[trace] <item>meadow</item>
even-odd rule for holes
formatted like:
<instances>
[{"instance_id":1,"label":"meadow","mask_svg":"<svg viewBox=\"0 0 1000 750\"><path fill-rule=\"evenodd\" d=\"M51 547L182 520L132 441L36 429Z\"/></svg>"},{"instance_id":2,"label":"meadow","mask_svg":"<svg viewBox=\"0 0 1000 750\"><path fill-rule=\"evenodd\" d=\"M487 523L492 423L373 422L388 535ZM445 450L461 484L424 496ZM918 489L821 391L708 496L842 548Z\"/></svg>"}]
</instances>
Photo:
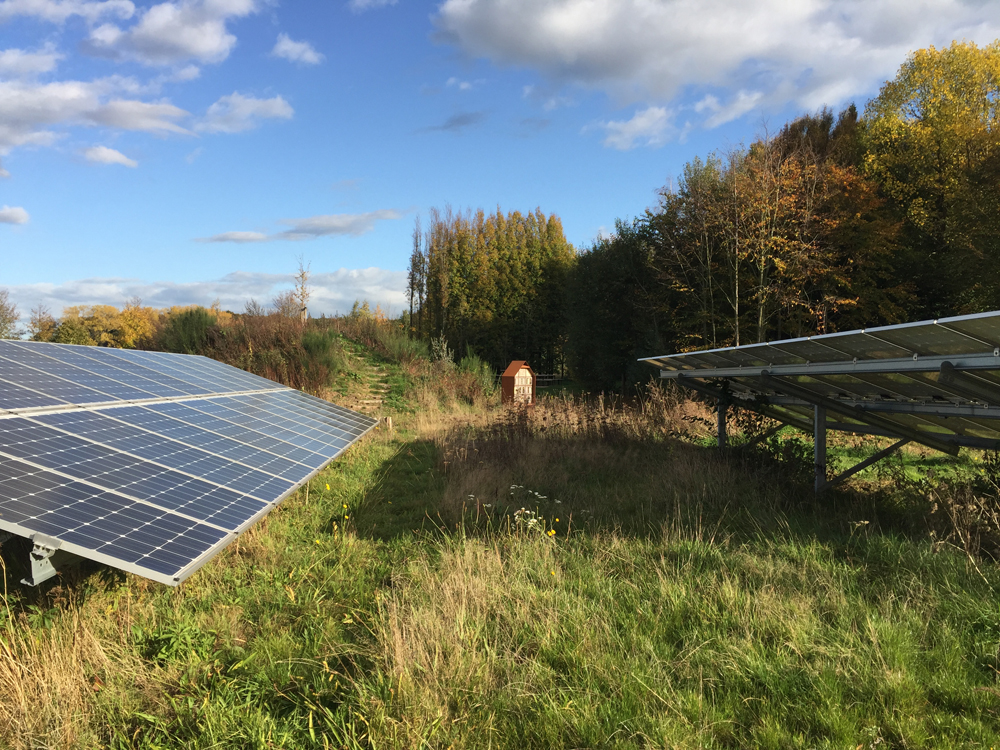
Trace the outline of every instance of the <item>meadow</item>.
<instances>
[{"instance_id":1,"label":"meadow","mask_svg":"<svg viewBox=\"0 0 1000 750\"><path fill-rule=\"evenodd\" d=\"M669 390L653 389L629 408L599 399L550 395L532 413L502 409L470 369L413 360L352 328L343 350L353 374L336 381L330 397L348 404L374 403L393 419L356 446L176 590L96 565L83 564L37 590L21 586L13 550L4 549L5 585L0 613L0 745L12 748L947 748L990 748L1000 743L1000 571L995 560L996 465L975 456L944 467L913 451L819 498L812 496L808 441L783 432L756 449L721 452L709 446L706 409ZM835 447L842 460L877 449L874 444L845 441Z\"/></svg>"}]
</instances>

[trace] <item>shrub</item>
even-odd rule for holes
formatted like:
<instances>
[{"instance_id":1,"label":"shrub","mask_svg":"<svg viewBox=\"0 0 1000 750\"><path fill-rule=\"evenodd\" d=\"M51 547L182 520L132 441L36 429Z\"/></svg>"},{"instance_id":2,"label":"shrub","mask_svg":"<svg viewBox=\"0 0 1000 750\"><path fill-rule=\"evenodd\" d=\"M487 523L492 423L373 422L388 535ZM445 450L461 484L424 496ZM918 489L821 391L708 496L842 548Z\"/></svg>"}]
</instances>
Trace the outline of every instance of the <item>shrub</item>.
<instances>
[{"instance_id":1,"label":"shrub","mask_svg":"<svg viewBox=\"0 0 1000 750\"><path fill-rule=\"evenodd\" d=\"M202 307L195 307L169 316L166 323L157 335L156 348L160 350L186 354L203 354L207 352L218 320L209 310Z\"/></svg>"}]
</instances>

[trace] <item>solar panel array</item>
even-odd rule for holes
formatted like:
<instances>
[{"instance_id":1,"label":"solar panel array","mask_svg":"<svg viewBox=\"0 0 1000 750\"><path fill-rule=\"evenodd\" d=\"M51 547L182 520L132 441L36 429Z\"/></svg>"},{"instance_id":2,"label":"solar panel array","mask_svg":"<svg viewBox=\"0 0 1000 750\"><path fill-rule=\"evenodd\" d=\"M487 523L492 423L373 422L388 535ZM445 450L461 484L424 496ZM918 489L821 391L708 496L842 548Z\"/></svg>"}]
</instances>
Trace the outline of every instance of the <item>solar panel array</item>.
<instances>
[{"instance_id":1,"label":"solar panel array","mask_svg":"<svg viewBox=\"0 0 1000 750\"><path fill-rule=\"evenodd\" d=\"M640 360L661 368L661 376L695 385L714 386L724 380L732 397L782 421L811 429L815 404L839 407L827 415L829 429L910 437L937 446L1000 447L1000 311L980 314L720 349L682 353Z\"/></svg>"},{"instance_id":2,"label":"solar panel array","mask_svg":"<svg viewBox=\"0 0 1000 750\"><path fill-rule=\"evenodd\" d=\"M372 428L376 420L230 366L199 356L20 341L0 341L0 530L31 538L44 539L61 550L115 566L175 586Z\"/></svg>"}]
</instances>

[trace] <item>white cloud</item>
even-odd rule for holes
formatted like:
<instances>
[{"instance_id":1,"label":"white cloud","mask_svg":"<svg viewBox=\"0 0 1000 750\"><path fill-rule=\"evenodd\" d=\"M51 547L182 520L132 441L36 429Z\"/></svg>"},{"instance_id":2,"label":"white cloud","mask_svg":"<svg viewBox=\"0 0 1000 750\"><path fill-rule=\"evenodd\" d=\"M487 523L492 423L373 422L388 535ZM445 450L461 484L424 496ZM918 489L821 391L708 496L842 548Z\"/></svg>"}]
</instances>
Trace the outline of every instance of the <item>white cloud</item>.
<instances>
[{"instance_id":1,"label":"white cloud","mask_svg":"<svg viewBox=\"0 0 1000 750\"><path fill-rule=\"evenodd\" d=\"M361 214L349 214L321 215L307 218L282 220L278 223L292 227L276 236L282 239L310 239L323 236L340 235L360 236L373 230L377 221L401 219L403 214L395 210L387 209Z\"/></svg>"},{"instance_id":2,"label":"white cloud","mask_svg":"<svg viewBox=\"0 0 1000 750\"><path fill-rule=\"evenodd\" d=\"M0 179L5 179L10 177L10 173L0 164Z\"/></svg>"},{"instance_id":3,"label":"white cloud","mask_svg":"<svg viewBox=\"0 0 1000 750\"><path fill-rule=\"evenodd\" d=\"M699 113L711 113L705 121L707 127L716 127L736 119L757 107L764 97L763 93L740 90L727 103L723 104L715 96L707 95L695 105L694 110Z\"/></svg>"},{"instance_id":4,"label":"white cloud","mask_svg":"<svg viewBox=\"0 0 1000 750\"><path fill-rule=\"evenodd\" d=\"M468 81L461 80L456 77L450 77L446 83L446 87L455 87L462 91L467 91L473 89L473 83Z\"/></svg>"},{"instance_id":5,"label":"white cloud","mask_svg":"<svg viewBox=\"0 0 1000 750\"><path fill-rule=\"evenodd\" d=\"M23 207L12 207L5 205L0 208L0 223L13 224L26 224L29 220L29 214Z\"/></svg>"},{"instance_id":6,"label":"white cloud","mask_svg":"<svg viewBox=\"0 0 1000 750\"><path fill-rule=\"evenodd\" d=\"M188 116L186 111L168 103L150 103L134 100L115 100L107 103L88 116L96 123L127 130L135 130L161 134L170 132L189 135L190 131L176 124L175 120Z\"/></svg>"},{"instance_id":7,"label":"white cloud","mask_svg":"<svg viewBox=\"0 0 1000 750\"><path fill-rule=\"evenodd\" d=\"M166 102L150 103L117 97L135 85L130 79L110 78L88 82L66 81L42 84L0 80L0 156L15 147L25 145L50 145L61 136L50 127L60 125L102 126L160 134L172 133L185 134L190 133L176 122L189 116L186 111Z\"/></svg>"},{"instance_id":8,"label":"white cloud","mask_svg":"<svg viewBox=\"0 0 1000 750\"><path fill-rule=\"evenodd\" d=\"M210 106L203 121L196 126L198 130L209 132L237 133L257 127L261 119L290 119L294 113L292 107L280 96L267 99L259 99L234 92L230 95L224 96Z\"/></svg>"},{"instance_id":9,"label":"white cloud","mask_svg":"<svg viewBox=\"0 0 1000 750\"><path fill-rule=\"evenodd\" d=\"M231 242L236 243L261 242L279 240L304 240L327 236L359 236L372 231L378 221L400 219L404 215L400 212L392 209L386 209L360 214L347 214L321 215L297 219L285 219L277 222L291 228L274 234L267 234L255 231L231 231L205 238L199 238L198 242L219 243Z\"/></svg>"},{"instance_id":10,"label":"white cloud","mask_svg":"<svg viewBox=\"0 0 1000 750\"><path fill-rule=\"evenodd\" d=\"M117 150L107 147L98 145L85 150L83 153L84 158L91 162L103 164L117 164L132 168L138 167L138 162L129 158Z\"/></svg>"},{"instance_id":11,"label":"white cloud","mask_svg":"<svg viewBox=\"0 0 1000 750\"><path fill-rule=\"evenodd\" d=\"M603 145L620 150L629 150L637 145L660 146L665 143L671 130L671 113L665 107L649 107L641 111L637 111L632 118L626 121L612 121L600 124L606 133Z\"/></svg>"},{"instance_id":12,"label":"white cloud","mask_svg":"<svg viewBox=\"0 0 1000 750\"><path fill-rule=\"evenodd\" d=\"M307 65L315 65L320 63L326 58L321 53L317 52L309 42L292 40L287 34L281 33L278 37L277 42L271 53L272 56Z\"/></svg>"},{"instance_id":13,"label":"white cloud","mask_svg":"<svg viewBox=\"0 0 1000 750\"><path fill-rule=\"evenodd\" d=\"M226 60L238 40L228 31L227 24L230 20L247 16L257 11L257 0L180 0L156 4L144 11L136 24L127 29L109 23L92 30L89 42L94 50L107 54L122 55L150 65L167 65L193 59L206 63L216 63Z\"/></svg>"},{"instance_id":14,"label":"white cloud","mask_svg":"<svg viewBox=\"0 0 1000 750\"><path fill-rule=\"evenodd\" d=\"M0 76L18 78L29 77L54 70L59 62L65 56L55 50L54 46L48 45L40 51L30 52L14 48L0 51Z\"/></svg>"},{"instance_id":15,"label":"white cloud","mask_svg":"<svg viewBox=\"0 0 1000 750\"><path fill-rule=\"evenodd\" d=\"M42 303L56 314L66 307L76 305L110 304L120 306L128 299L139 296L145 304L157 308L195 304L208 306L218 299L222 308L240 312L251 297L265 305L280 292L295 285L293 275L235 272L218 279L186 283L118 278L95 278L71 281L60 284L43 283L8 286L12 300L23 310L29 310ZM311 287L310 312L314 316L348 312L356 299L364 299L395 312L401 312L405 305L406 272L374 268L342 269L327 273L313 273L309 281Z\"/></svg>"},{"instance_id":16,"label":"white cloud","mask_svg":"<svg viewBox=\"0 0 1000 750\"><path fill-rule=\"evenodd\" d=\"M351 10L355 12L361 12L372 9L395 5L398 0L351 0L348 4Z\"/></svg>"},{"instance_id":17,"label":"white cloud","mask_svg":"<svg viewBox=\"0 0 1000 750\"><path fill-rule=\"evenodd\" d=\"M60 24L73 16L81 17L92 23L102 16L116 16L123 19L128 19L134 14L135 8L134 4L128 0L106 0L102 1L82 0L1 0L0 5L0 22L16 17L32 17Z\"/></svg>"},{"instance_id":18,"label":"white cloud","mask_svg":"<svg viewBox=\"0 0 1000 750\"><path fill-rule=\"evenodd\" d=\"M494 64L534 69L558 85L578 85L607 92L618 101L672 102L693 90L697 96L712 93L720 101L718 109L706 113L715 125L754 108L776 108L790 102L806 108L843 103L847 97L870 91L893 74L911 50L932 44L946 45L956 38L988 43L1000 36L1000 4L969 0L728 0L443 0L435 19L440 39L457 46L472 57L490 59Z\"/></svg>"},{"instance_id":19,"label":"white cloud","mask_svg":"<svg viewBox=\"0 0 1000 750\"><path fill-rule=\"evenodd\" d=\"M194 80L200 77L200 68L194 64L188 65L178 70L168 77L171 82L185 82Z\"/></svg>"},{"instance_id":20,"label":"white cloud","mask_svg":"<svg viewBox=\"0 0 1000 750\"><path fill-rule=\"evenodd\" d=\"M223 243L227 242L238 243L248 243L269 241L270 237L267 234L253 231L230 231L207 238L199 240L204 242Z\"/></svg>"}]
</instances>

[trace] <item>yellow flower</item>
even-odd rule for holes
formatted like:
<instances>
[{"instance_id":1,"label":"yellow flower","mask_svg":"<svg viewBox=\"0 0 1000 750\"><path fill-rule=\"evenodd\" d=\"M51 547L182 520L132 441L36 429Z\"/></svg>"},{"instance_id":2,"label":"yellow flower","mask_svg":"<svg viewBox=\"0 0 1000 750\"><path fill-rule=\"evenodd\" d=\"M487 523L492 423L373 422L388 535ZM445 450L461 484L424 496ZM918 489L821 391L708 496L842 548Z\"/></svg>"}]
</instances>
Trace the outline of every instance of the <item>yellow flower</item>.
<instances>
[{"instance_id":1,"label":"yellow flower","mask_svg":"<svg viewBox=\"0 0 1000 750\"><path fill-rule=\"evenodd\" d=\"M556 531L553 529L548 532L548 534L550 537L554 535L555 535Z\"/></svg>"},{"instance_id":2,"label":"yellow flower","mask_svg":"<svg viewBox=\"0 0 1000 750\"><path fill-rule=\"evenodd\" d=\"M559 522L559 518L557 518L556 517L555 522Z\"/></svg>"},{"instance_id":3,"label":"yellow flower","mask_svg":"<svg viewBox=\"0 0 1000 750\"><path fill-rule=\"evenodd\" d=\"M330 490L330 486L327 482L326 486L326 490L328 491Z\"/></svg>"}]
</instances>

